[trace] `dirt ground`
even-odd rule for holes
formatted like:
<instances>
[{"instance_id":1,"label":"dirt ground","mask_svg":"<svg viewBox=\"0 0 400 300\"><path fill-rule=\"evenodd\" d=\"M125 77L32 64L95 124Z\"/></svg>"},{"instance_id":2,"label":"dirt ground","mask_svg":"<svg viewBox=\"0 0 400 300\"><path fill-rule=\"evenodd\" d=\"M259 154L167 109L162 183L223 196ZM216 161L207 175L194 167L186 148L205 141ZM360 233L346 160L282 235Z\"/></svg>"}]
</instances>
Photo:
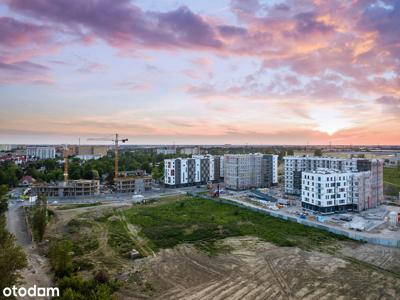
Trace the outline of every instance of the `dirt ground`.
<instances>
[{"instance_id":1,"label":"dirt ground","mask_svg":"<svg viewBox=\"0 0 400 300\"><path fill-rule=\"evenodd\" d=\"M333 248L338 250L330 254L313 251L305 251L295 247L279 247L254 237L238 237L225 239L218 242L216 246L225 250L214 255L210 255L190 245L180 245L172 249L166 249L142 259L130 260L117 256L107 243L107 232L103 231L99 237L100 247L92 253L88 253L85 258L96 261L102 266L106 265L111 275L124 283L121 288L115 295L117 299L268 299L398 299L400 294L400 249L396 249L373 245L348 242L341 242ZM62 235L65 229L64 225L81 213L101 214L104 209L116 208L113 206L94 207L57 211L55 219L47 232L52 235ZM132 234L139 229L134 227Z\"/></svg>"},{"instance_id":2,"label":"dirt ground","mask_svg":"<svg viewBox=\"0 0 400 300\"><path fill-rule=\"evenodd\" d=\"M148 283L149 288L146 294L135 292L135 284L127 285L116 295L118 299L231 299L383 299L396 299L400 294L400 278L390 273L372 268L367 265L355 263L345 259L322 253L304 251L297 248L279 247L252 237L228 238L220 242L231 248L230 252L211 257L189 245L182 245L172 249L163 250L156 256L135 261L134 268Z\"/></svg>"}]
</instances>

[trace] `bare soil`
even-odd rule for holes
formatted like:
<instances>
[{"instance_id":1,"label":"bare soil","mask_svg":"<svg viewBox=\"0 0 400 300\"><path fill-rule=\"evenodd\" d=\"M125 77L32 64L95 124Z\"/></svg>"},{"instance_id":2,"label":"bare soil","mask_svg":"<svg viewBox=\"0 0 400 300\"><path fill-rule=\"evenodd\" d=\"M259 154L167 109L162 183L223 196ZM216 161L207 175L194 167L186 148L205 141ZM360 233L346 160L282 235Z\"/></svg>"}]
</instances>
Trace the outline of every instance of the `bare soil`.
<instances>
[{"instance_id":1,"label":"bare soil","mask_svg":"<svg viewBox=\"0 0 400 300\"><path fill-rule=\"evenodd\" d=\"M398 299L400 294L400 249L396 249L373 245L348 242L339 242L322 252L301 250L295 247L279 247L254 237L235 237L218 241L216 246L223 250L214 255L207 254L194 246L185 244L169 249L165 249L141 259L131 260L118 256L107 243L108 237L106 228L99 228L98 232L99 248L93 252L85 254L84 258L92 262L98 267L106 267L111 276L124 282L121 288L115 295L116 299L275 299ZM62 236L65 232L65 225L72 219L83 213L89 213L91 218L117 206L98 206L58 211L47 232L51 236ZM140 228L127 223L130 234L137 238ZM90 275L83 273L84 277Z\"/></svg>"}]
</instances>

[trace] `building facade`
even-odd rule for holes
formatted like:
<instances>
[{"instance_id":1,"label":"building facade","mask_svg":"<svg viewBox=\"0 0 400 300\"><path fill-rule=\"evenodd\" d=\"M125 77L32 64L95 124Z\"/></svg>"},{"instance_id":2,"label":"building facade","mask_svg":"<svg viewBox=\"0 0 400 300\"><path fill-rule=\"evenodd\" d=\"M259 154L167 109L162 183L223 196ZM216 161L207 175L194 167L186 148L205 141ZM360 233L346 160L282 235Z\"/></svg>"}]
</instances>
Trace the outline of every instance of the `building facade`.
<instances>
[{"instance_id":1,"label":"building facade","mask_svg":"<svg viewBox=\"0 0 400 300\"><path fill-rule=\"evenodd\" d=\"M205 184L211 181L216 182L220 180L220 156L202 155L193 155L193 158L184 158L168 159L164 160L164 184L171 187L174 186L178 187L181 186L187 186L199 184Z\"/></svg>"},{"instance_id":2,"label":"building facade","mask_svg":"<svg viewBox=\"0 0 400 300\"><path fill-rule=\"evenodd\" d=\"M150 176L142 176L132 177L126 176L128 177L122 177L114 178L114 183L115 189L117 193L130 193L139 194L143 193L143 192L151 189L152 181L152 177Z\"/></svg>"},{"instance_id":3,"label":"building facade","mask_svg":"<svg viewBox=\"0 0 400 300\"><path fill-rule=\"evenodd\" d=\"M242 190L254 188L261 186L261 174L262 154L225 154L224 157L224 181L226 189L238 190Z\"/></svg>"},{"instance_id":4,"label":"building facade","mask_svg":"<svg viewBox=\"0 0 400 300\"><path fill-rule=\"evenodd\" d=\"M56 148L54 147L41 146L37 147L36 146L34 147L27 147L26 151L27 155L29 158L46 159L54 159L56 156Z\"/></svg>"},{"instance_id":5,"label":"building facade","mask_svg":"<svg viewBox=\"0 0 400 300\"><path fill-rule=\"evenodd\" d=\"M98 195L100 190L100 185L99 180L70 180L66 182L61 182L54 184L36 184L32 186L32 191L33 195L40 195L48 197L70 197L89 196Z\"/></svg>"},{"instance_id":6,"label":"building facade","mask_svg":"<svg viewBox=\"0 0 400 300\"><path fill-rule=\"evenodd\" d=\"M302 177L302 172L308 171L312 171L316 170L320 168L325 169L331 169L340 171L345 172L357 172L357 163L356 159L347 159L327 157L308 157L284 156L285 188L285 193L290 194L297 195L301 195Z\"/></svg>"},{"instance_id":7,"label":"building facade","mask_svg":"<svg viewBox=\"0 0 400 300\"><path fill-rule=\"evenodd\" d=\"M199 155L200 153L200 147L196 146L192 146L194 147L184 147L179 150L179 151L181 154L190 155Z\"/></svg>"},{"instance_id":8,"label":"building facade","mask_svg":"<svg viewBox=\"0 0 400 300\"><path fill-rule=\"evenodd\" d=\"M262 160L262 187L270 187L270 186L278 184L278 155L264 154Z\"/></svg>"},{"instance_id":9,"label":"building facade","mask_svg":"<svg viewBox=\"0 0 400 300\"><path fill-rule=\"evenodd\" d=\"M158 148L157 150L156 148L156 153L158 154L169 155L176 154L176 148Z\"/></svg>"},{"instance_id":10,"label":"building facade","mask_svg":"<svg viewBox=\"0 0 400 300\"><path fill-rule=\"evenodd\" d=\"M376 207L383 202L383 160L375 159L354 158L348 159L325 157L284 157L285 165L285 193L296 195L301 195L302 203L303 208L324 213L331 213L350 210L356 211L360 211Z\"/></svg>"},{"instance_id":11,"label":"building facade","mask_svg":"<svg viewBox=\"0 0 400 300\"><path fill-rule=\"evenodd\" d=\"M325 214L338 212L353 211L361 211L377 207L381 202L377 201L376 192L373 186L373 176L371 176L371 171L351 172L342 172L337 170L327 169L316 169L318 170L302 173L302 190L301 199L303 208Z\"/></svg>"},{"instance_id":12,"label":"building facade","mask_svg":"<svg viewBox=\"0 0 400 300\"><path fill-rule=\"evenodd\" d=\"M234 190L242 190L263 187L270 187L278 182L278 156L276 155L254 153L256 154L228 154L224 155L224 181L226 188Z\"/></svg>"}]
</instances>

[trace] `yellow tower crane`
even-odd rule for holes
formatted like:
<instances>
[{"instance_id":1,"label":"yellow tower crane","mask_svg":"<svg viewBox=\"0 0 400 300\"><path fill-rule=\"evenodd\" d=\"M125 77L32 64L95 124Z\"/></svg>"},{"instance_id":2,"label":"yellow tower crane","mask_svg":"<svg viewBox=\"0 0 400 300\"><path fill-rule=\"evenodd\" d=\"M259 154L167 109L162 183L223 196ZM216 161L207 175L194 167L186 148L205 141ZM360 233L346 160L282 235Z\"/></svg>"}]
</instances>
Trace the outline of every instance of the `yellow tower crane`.
<instances>
[{"instance_id":1,"label":"yellow tower crane","mask_svg":"<svg viewBox=\"0 0 400 300\"><path fill-rule=\"evenodd\" d=\"M64 183L67 183L68 179L68 166L69 160L68 145L65 145L63 150L64 166L64 174L63 172L64 179Z\"/></svg>"},{"instance_id":2,"label":"yellow tower crane","mask_svg":"<svg viewBox=\"0 0 400 300\"><path fill-rule=\"evenodd\" d=\"M119 136L117 132L115 135L115 138L109 138L105 137L99 138L89 138L88 141L111 141L115 143L115 150L114 148L115 155L115 159L114 163L115 165L114 172L114 176L115 178L119 177L118 164L118 158L119 146L119 142L125 143L129 140L127 138L119 139Z\"/></svg>"}]
</instances>

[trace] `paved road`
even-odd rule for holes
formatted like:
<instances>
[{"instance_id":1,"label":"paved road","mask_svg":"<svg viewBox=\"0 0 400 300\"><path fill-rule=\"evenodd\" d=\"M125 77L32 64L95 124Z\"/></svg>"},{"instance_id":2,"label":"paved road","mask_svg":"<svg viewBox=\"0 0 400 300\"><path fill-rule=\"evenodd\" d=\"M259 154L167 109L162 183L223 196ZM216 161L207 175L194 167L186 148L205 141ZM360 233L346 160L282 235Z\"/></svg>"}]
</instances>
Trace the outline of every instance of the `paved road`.
<instances>
[{"instance_id":1,"label":"paved road","mask_svg":"<svg viewBox=\"0 0 400 300\"><path fill-rule=\"evenodd\" d=\"M25 247L31 245L31 239L28 233L23 210L23 205L25 204L20 203L10 202L6 216L7 222L7 228L9 232L13 234L16 238L18 245Z\"/></svg>"}]
</instances>

